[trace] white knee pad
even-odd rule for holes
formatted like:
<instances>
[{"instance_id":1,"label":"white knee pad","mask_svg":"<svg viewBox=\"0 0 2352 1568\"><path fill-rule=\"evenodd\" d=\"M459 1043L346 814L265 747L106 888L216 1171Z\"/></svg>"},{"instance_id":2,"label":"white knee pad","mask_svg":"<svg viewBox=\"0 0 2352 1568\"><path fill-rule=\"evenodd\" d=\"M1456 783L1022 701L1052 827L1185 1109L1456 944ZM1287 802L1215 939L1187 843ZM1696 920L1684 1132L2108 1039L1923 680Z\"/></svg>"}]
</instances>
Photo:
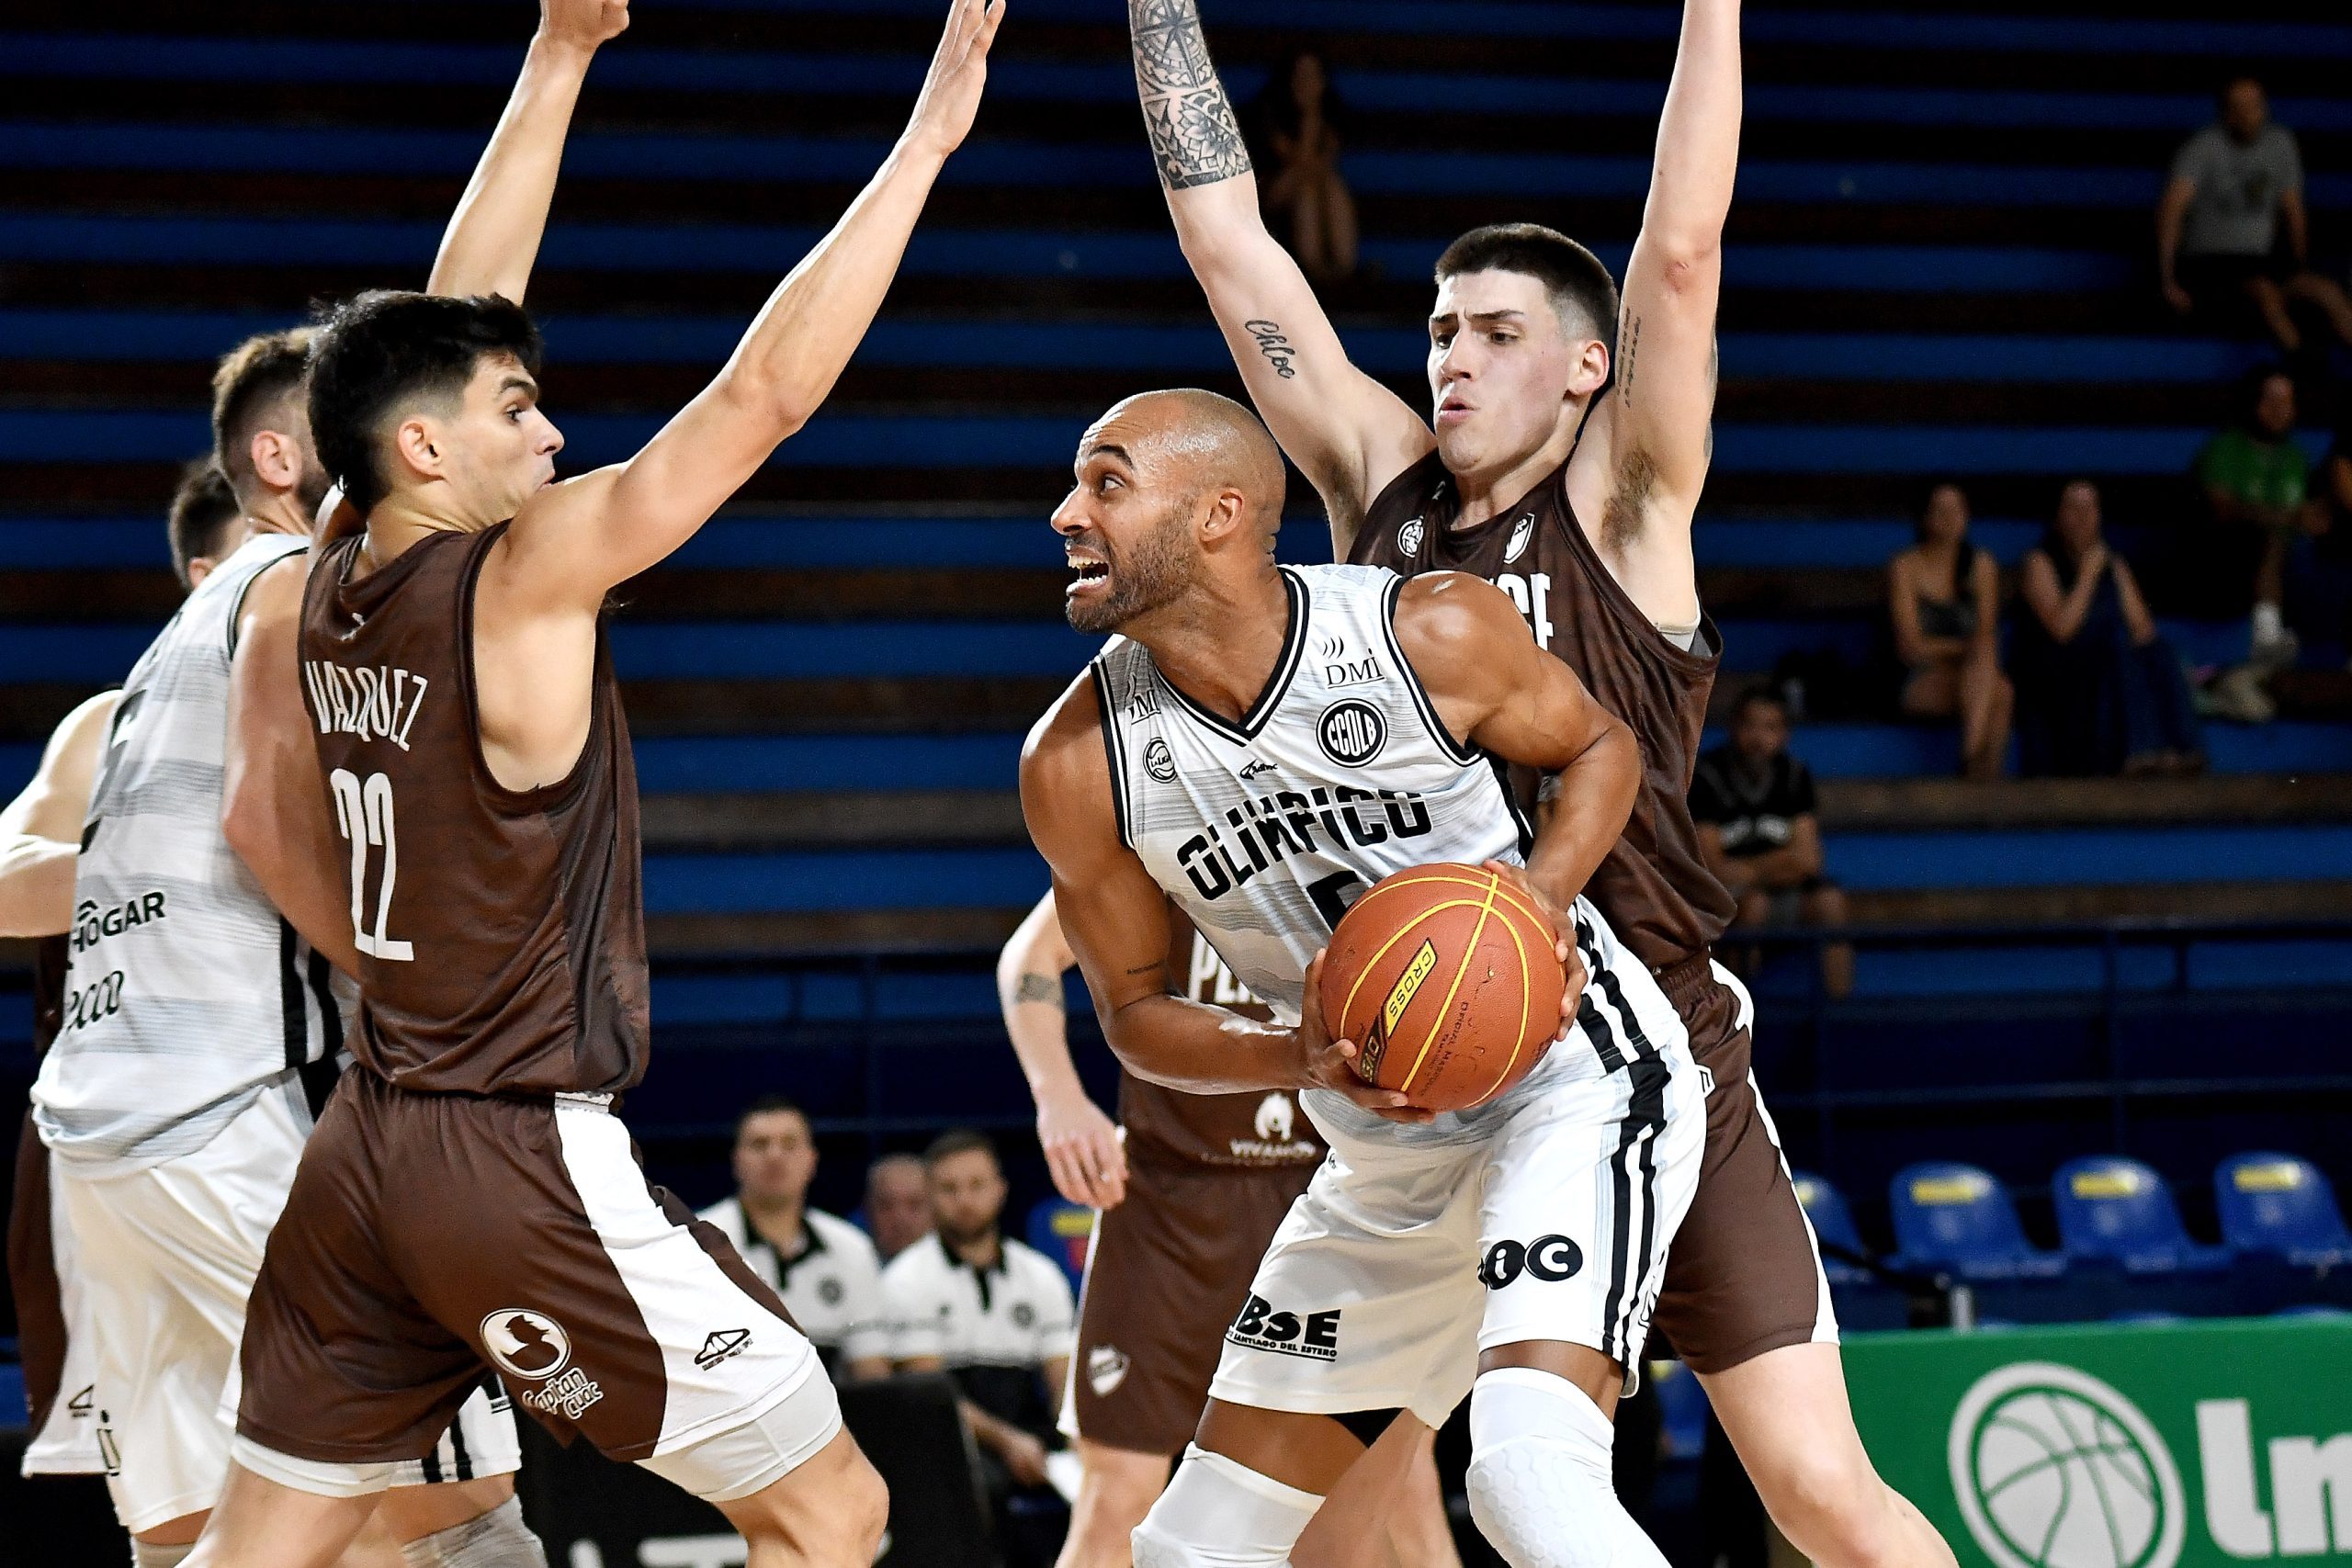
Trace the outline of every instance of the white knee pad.
<instances>
[{"instance_id":1,"label":"white knee pad","mask_svg":"<svg viewBox=\"0 0 2352 1568\"><path fill-rule=\"evenodd\" d=\"M1473 1456L1466 1478L1473 1520L1512 1568L1666 1568L1664 1558L1623 1507L1613 1491L1611 1469L1613 1426L1589 1396L1564 1378L1533 1369L1504 1368L1480 1373L1474 1385L1470 1413Z\"/></svg>"},{"instance_id":2,"label":"white knee pad","mask_svg":"<svg viewBox=\"0 0 2352 1568\"><path fill-rule=\"evenodd\" d=\"M1223 1456L1190 1444L1175 1475L1132 1537L1134 1568L1287 1568L1293 1548L1323 1500L1319 1496L1279 1483Z\"/></svg>"}]
</instances>

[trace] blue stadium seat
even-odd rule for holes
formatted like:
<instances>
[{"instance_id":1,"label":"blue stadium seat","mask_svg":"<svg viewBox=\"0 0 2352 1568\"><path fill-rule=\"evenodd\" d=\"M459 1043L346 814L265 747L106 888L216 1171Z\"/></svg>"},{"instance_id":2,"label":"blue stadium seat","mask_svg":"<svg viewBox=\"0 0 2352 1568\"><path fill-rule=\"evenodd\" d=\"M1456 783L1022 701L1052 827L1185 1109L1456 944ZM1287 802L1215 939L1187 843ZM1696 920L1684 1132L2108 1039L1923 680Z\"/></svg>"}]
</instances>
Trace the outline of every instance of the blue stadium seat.
<instances>
[{"instance_id":1,"label":"blue stadium seat","mask_svg":"<svg viewBox=\"0 0 2352 1568\"><path fill-rule=\"evenodd\" d=\"M1864 1247L1845 1196L1826 1179L1804 1172L1792 1172L1796 1194L1823 1247L1837 1247L1849 1252L1867 1255L1871 1249ZM1822 1261L1825 1273L1831 1285L1860 1283L1871 1278L1867 1270L1853 1263L1824 1253Z\"/></svg>"},{"instance_id":2,"label":"blue stadium seat","mask_svg":"<svg viewBox=\"0 0 2352 1568\"><path fill-rule=\"evenodd\" d=\"M1900 1263L1914 1268L1948 1270L1970 1280L2050 1279L2064 1274L2068 1262L2063 1255L2040 1251L2026 1239L2009 1192L1996 1179L1979 1168L1953 1162L1922 1162L1898 1171L1890 1185L1890 1199Z\"/></svg>"},{"instance_id":3,"label":"blue stadium seat","mask_svg":"<svg viewBox=\"0 0 2352 1568\"><path fill-rule=\"evenodd\" d=\"M1054 1197L1038 1201L1029 1212L1025 1233L1026 1243L1063 1267L1074 1292L1080 1288L1096 1218L1094 1210Z\"/></svg>"},{"instance_id":4,"label":"blue stadium seat","mask_svg":"<svg viewBox=\"0 0 2352 1568\"><path fill-rule=\"evenodd\" d=\"M2144 1163L2119 1156L2098 1156L2066 1162L2052 1177L2052 1199L2064 1251L2076 1260L2111 1262L2134 1274L2217 1270L2228 1266L2227 1249L2199 1245L2188 1238L2166 1181Z\"/></svg>"},{"instance_id":5,"label":"blue stadium seat","mask_svg":"<svg viewBox=\"0 0 2352 1568\"><path fill-rule=\"evenodd\" d=\"M1649 1375L1660 1404L1665 1456L1671 1461L1698 1460L1704 1447L1710 1404L1697 1376L1679 1360L1656 1360L1649 1363Z\"/></svg>"},{"instance_id":6,"label":"blue stadium seat","mask_svg":"<svg viewBox=\"0 0 2352 1568\"><path fill-rule=\"evenodd\" d=\"M2298 1267L2328 1267L2352 1262L2352 1231L2348 1231L2327 1177L2308 1162L2291 1155L2251 1151L2224 1159L2213 1176L2217 1207L2224 1243L2240 1252L2274 1255Z\"/></svg>"}]
</instances>

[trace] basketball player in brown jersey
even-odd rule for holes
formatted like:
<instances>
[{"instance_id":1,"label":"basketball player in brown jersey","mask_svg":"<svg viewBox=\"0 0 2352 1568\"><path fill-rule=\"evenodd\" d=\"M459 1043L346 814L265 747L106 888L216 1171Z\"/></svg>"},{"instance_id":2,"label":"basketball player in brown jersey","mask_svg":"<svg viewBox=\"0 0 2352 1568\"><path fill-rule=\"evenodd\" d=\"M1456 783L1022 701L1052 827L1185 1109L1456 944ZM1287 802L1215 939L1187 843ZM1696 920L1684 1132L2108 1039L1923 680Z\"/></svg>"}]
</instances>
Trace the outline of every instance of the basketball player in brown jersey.
<instances>
[{"instance_id":1,"label":"basketball player in brown jersey","mask_svg":"<svg viewBox=\"0 0 2352 1568\"><path fill-rule=\"evenodd\" d=\"M1224 1329L1241 1306L1268 1242L1327 1153L1323 1140L1286 1089L1230 1095L1186 1095L1121 1070L1116 1124L1091 1101L1071 1060L1063 978L1078 964L1048 892L1006 943L997 971L1005 1023L1037 1108L1038 1136L1059 1195L1099 1211L1081 1292L1078 1345L1062 1418L1084 1469L1058 1568L1116 1568L1131 1562L1130 1538L1162 1489L1205 1408ZM1293 1555L1300 1568L1370 1564L1441 1568L1457 1561L1443 1509L1429 1428L1397 1422L1377 1460L1350 1471L1344 1494L1317 1515ZM1244 988L1191 922L1171 907L1168 975L1174 993L1264 1022L1273 1016Z\"/></svg>"},{"instance_id":2,"label":"basketball player in brown jersey","mask_svg":"<svg viewBox=\"0 0 2352 1568\"><path fill-rule=\"evenodd\" d=\"M1641 739L1645 785L1623 840L1595 876L1589 895L1675 1001L1714 1085L1700 1192L1676 1240L1656 1325L1697 1372L1775 1520L1801 1551L1829 1568L1944 1568L1952 1553L1916 1508L1881 1482L1855 1434L1815 1243L1748 1072L1750 1003L1707 952L1734 907L1705 866L1684 801L1721 647L1698 602L1690 525L1711 457L1721 239L1733 189L1742 105L1737 0L1686 0L1676 70L1667 96L1644 225L1627 269L1623 307L1607 269L1582 246L1536 225L1507 225L1465 234L1440 259L1430 332L1428 419L1351 365L1301 270L1263 227L1250 161L1204 42L1195 0L1129 0L1134 56L1148 130L1178 234L1261 414L1327 505L1337 558L1413 571L1459 569L1504 586L1533 629Z\"/></svg>"},{"instance_id":3,"label":"basketball player in brown jersey","mask_svg":"<svg viewBox=\"0 0 2352 1568\"><path fill-rule=\"evenodd\" d=\"M326 1563L359 1525L390 1465L411 1454L487 1366L535 1417L707 1497L748 1540L754 1568L871 1562L888 1509L881 1483L843 1429L830 1381L775 1297L715 1231L645 1180L611 1104L643 1074L648 1030L636 791L628 739L601 622L609 590L678 548L820 404L878 308L933 183L971 127L1003 1L956 0L908 130L848 215L775 292L718 378L631 460L556 485L560 436L537 406L538 334L521 308L498 296L363 295L333 312L313 352L310 412L321 456L365 525L320 550L303 595L299 673L328 801L284 830L315 855L311 913L337 908L362 987L351 1072L311 1141L254 1295L234 1469L195 1562L267 1565Z\"/></svg>"}]
</instances>

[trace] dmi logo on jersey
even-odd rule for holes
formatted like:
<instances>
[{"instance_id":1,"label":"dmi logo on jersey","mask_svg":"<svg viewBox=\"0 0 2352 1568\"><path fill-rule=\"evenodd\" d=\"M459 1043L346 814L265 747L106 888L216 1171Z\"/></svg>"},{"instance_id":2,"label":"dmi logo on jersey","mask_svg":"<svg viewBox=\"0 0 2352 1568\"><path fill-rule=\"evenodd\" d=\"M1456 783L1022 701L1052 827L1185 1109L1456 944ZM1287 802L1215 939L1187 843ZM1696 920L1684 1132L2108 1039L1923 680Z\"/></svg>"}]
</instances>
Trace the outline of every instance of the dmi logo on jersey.
<instances>
[{"instance_id":1,"label":"dmi logo on jersey","mask_svg":"<svg viewBox=\"0 0 2352 1568\"><path fill-rule=\"evenodd\" d=\"M1532 537L1535 523L1534 513L1523 513L1515 523L1502 558L1504 564L1514 563L1524 551Z\"/></svg>"},{"instance_id":2,"label":"dmi logo on jersey","mask_svg":"<svg viewBox=\"0 0 2352 1568\"><path fill-rule=\"evenodd\" d=\"M1342 1310L1333 1309L1304 1314L1276 1310L1265 1299L1251 1292L1226 1337L1228 1342L1246 1348L1335 1362Z\"/></svg>"},{"instance_id":3,"label":"dmi logo on jersey","mask_svg":"<svg viewBox=\"0 0 2352 1568\"><path fill-rule=\"evenodd\" d=\"M526 1309L500 1309L483 1318L480 1331L485 1352L499 1369L519 1379L536 1382L549 1378L563 1369L570 1359L571 1347L568 1333L550 1317Z\"/></svg>"},{"instance_id":4,"label":"dmi logo on jersey","mask_svg":"<svg viewBox=\"0 0 2352 1568\"><path fill-rule=\"evenodd\" d=\"M1539 1281L1556 1282L1570 1279L1583 1268L1583 1254L1575 1240L1555 1233L1523 1245L1514 1240L1500 1240L1488 1248L1481 1261L1478 1275L1480 1282L1491 1290L1504 1289L1524 1274Z\"/></svg>"},{"instance_id":5,"label":"dmi logo on jersey","mask_svg":"<svg viewBox=\"0 0 2352 1568\"><path fill-rule=\"evenodd\" d=\"M1163 739L1155 738L1148 745L1145 755L1145 766L1149 776L1161 783L1173 783L1178 775L1170 750Z\"/></svg>"},{"instance_id":6,"label":"dmi logo on jersey","mask_svg":"<svg viewBox=\"0 0 2352 1568\"><path fill-rule=\"evenodd\" d=\"M700 1369L707 1371L748 1348L752 1340L752 1331L743 1328L712 1331L695 1358L695 1364Z\"/></svg>"},{"instance_id":7,"label":"dmi logo on jersey","mask_svg":"<svg viewBox=\"0 0 2352 1568\"><path fill-rule=\"evenodd\" d=\"M1107 1396L1119 1387L1127 1374L1131 1364L1129 1356L1114 1347L1105 1345L1092 1348L1088 1354L1087 1373L1090 1385L1097 1397Z\"/></svg>"},{"instance_id":8,"label":"dmi logo on jersey","mask_svg":"<svg viewBox=\"0 0 2352 1568\"><path fill-rule=\"evenodd\" d=\"M1138 686L1127 698L1125 717L1130 726L1158 717L1161 710L1157 688L1147 684Z\"/></svg>"},{"instance_id":9,"label":"dmi logo on jersey","mask_svg":"<svg viewBox=\"0 0 2352 1568\"><path fill-rule=\"evenodd\" d=\"M1362 699L1346 699L1326 709L1317 723L1317 740L1326 755L1333 761L1344 767L1360 767L1373 761L1384 748L1386 738L1385 722L1379 710Z\"/></svg>"},{"instance_id":10,"label":"dmi logo on jersey","mask_svg":"<svg viewBox=\"0 0 2352 1568\"><path fill-rule=\"evenodd\" d=\"M1396 535L1396 546L1399 552L1406 557L1418 557L1425 536L1425 520L1416 516L1401 525Z\"/></svg>"}]
</instances>

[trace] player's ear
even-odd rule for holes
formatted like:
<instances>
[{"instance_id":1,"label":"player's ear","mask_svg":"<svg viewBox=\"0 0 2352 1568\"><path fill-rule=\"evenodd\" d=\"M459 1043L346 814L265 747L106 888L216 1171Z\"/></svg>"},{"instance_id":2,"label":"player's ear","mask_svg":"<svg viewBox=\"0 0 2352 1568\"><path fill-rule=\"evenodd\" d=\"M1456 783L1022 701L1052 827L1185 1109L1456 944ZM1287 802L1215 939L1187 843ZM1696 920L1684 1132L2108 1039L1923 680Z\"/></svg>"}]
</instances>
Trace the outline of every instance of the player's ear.
<instances>
[{"instance_id":1,"label":"player's ear","mask_svg":"<svg viewBox=\"0 0 2352 1568\"><path fill-rule=\"evenodd\" d=\"M1248 532L1252 510L1246 496L1237 489L1227 487L1214 491L1207 497L1206 513L1200 525L1203 541L1206 544L1220 544Z\"/></svg>"},{"instance_id":2,"label":"player's ear","mask_svg":"<svg viewBox=\"0 0 2352 1568\"><path fill-rule=\"evenodd\" d=\"M296 441L285 432L266 429L254 432L250 441L248 456L257 478L273 490L283 491L294 489L300 483L303 466L302 455Z\"/></svg>"},{"instance_id":3,"label":"player's ear","mask_svg":"<svg viewBox=\"0 0 2352 1568\"><path fill-rule=\"evenodd\" d=\"M1608 382L1611 367L1609 344L1594 337L1584 342L1571 377L1568 391L1571 398L1583 399L1594 395Z\"/></svg>"},{"instance_id":4,"label":"player's ear","mask_svg":"<svg viewBox=\"0 0 2352 1568\"><path fill-rule=\"evenodd\" d=\"M418 479L434 479L443 476L443 461L435 433L426 420L421 417L412 417L401 422L393 431L392 445L401 463Z\"/></svg>"}]
</instances>

